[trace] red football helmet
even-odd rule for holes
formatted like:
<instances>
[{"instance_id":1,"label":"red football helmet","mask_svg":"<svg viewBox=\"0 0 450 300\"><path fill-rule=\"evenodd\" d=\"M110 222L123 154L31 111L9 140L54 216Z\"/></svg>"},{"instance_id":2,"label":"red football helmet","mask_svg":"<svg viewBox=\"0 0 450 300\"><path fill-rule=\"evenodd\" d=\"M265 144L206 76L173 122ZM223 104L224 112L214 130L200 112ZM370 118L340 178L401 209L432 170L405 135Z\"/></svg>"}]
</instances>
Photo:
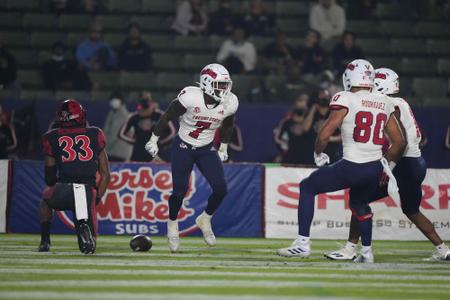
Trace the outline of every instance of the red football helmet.
<instances>
[{"instance_id":1,"label":"red football helmet","mask_svg":"<svg viewBox=\"0 0 450 300\"><path fill-rule=\"evenodd\" d=\"M59 125L62 127L86 126L86 112L82 105L78 101L74 99L69 99L62 102L58 110L57 115L57 120L59 121Z\"/></svg>"}]
</instances>

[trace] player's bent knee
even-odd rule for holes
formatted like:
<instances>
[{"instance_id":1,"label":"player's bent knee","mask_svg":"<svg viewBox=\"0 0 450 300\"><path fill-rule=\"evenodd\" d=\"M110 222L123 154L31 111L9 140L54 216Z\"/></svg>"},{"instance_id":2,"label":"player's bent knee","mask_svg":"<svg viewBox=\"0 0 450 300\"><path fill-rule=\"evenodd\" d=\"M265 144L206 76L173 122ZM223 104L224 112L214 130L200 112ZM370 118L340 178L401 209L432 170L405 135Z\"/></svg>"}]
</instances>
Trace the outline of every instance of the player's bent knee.
<instances>
[{"instance_id":1,"label":"player's bent knee","mask_svg":"<svg viewBox=\"0 0 450 300\"><path fill-rule=\"evenodd\" d=\"M408 219L412 220L416 218L419 212L418 208L417 210L412 210L402 209L403 213L406 215Z\"/></svg>"},{"instance_id":2,"label":"player's bent knee","mask_svg":"<svg viewBox=\"0 0 450 300\"><path fill-rule=\"evenodd\" d=\"M365 205L367 206L351 208L352 213L352 217L353 216L360 222L371 219L373 216L372 210L371 209L369 205Z\"/></svg>"},{"instance_id":3,"label":"player's bent knee","mask_svg":"<svg viewBox=\"0 0 450 300\"><path fill-rule=\"evenodd\" d=\"M224 197L225 197L228 192L227 186L225 185L221 185L213 187L213 193L219 196Z\"/></svg>"}]
</instances>

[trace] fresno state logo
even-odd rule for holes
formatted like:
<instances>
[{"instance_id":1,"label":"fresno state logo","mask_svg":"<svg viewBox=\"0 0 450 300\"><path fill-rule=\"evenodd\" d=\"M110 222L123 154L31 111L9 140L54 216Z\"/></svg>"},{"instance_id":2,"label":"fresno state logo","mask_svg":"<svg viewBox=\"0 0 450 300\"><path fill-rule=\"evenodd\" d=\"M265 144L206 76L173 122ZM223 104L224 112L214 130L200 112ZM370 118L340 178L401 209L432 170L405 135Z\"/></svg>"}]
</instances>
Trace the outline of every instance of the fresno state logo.
<instances>
[{"instance_id":1,"label":"fresno state logo","mask_svg":"<svg viewBox=\"0 0 450 300\"><path fill-rule=\"evenodd\" d=\"M101 202L97 206L97 214L98 220L103 221L102 227L113 227L113 230L108 230L107 234L149 234L161 235L165 233L166 229L166 223L169 217L169 211L168 202L172 189L172 177L170 171L162 169L156 170L149 167L141 167L137 170L123 169L111 173L111 180L108 186L108 189ZM189 187L178 215L178 219L180 226L180 235L186 235L197 230L194 220L195 210L190 207L190 200L196 191L195 184L195 172L192 172L189 182ZM73 222L63 210L56 214L67 226L74 228Z\"/></svg>"},{"instance_id":2,"label":"fresno state logo","mask_svg":"<svg viewBox=\"0 0 450 300\"><path fill-rule=\"evenodd\" d=\"M194 113L197 114L201 112L201 111L200 107L194 107L193 110Z\"/></svg>"}]
</instances>

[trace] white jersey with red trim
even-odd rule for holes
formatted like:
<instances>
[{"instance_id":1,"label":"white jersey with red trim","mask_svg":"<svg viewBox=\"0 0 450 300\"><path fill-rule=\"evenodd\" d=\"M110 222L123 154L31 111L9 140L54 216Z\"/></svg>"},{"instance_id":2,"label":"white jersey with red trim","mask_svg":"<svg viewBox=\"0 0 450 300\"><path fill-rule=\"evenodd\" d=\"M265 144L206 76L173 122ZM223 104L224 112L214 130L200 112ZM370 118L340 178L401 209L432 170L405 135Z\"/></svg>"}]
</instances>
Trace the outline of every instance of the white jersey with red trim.
<instances>
[{"instance_id":1,"label":"white jersey with red trim","mask_svg":"<svg viewBox=\"0 0 450 300\"><path fill-rule=\"evenodd\" d=\"M181 140L195 147L201 147L213 142L215 132L221 125L223 120L227 117L235 114L238 108L238 99L232 92L217 106L212 105L211 107L207 106L204 101L203 91L199 87L189 86L181 91L177 98L182 105L186 108L186 112L180 117L180 127L178 133Z\"/></svg>"},{"instance_id":2,"label":"white jersey with red trim","mask_svg":"<svg viewBox=\"0 0 450 300\"><path fill-rule=\"evenodd\" d=\"M397 97L391 97L390 99L393 101L395 109L398 109L400 116L400 120L406 132L407 145L403 154L404 157L421 157L421 151L419 147L420 142L422 137L421 133L410 106L404 99Z\"/></svg>"},{"instance_id":3,"label":"white jersey with red trim","mask_svg":"<svg viewBox=\"0 0 450 300\"><path fill-rule=\"evenodd\" d=\"M334 95L330 103L330 108L333 109L347 108L347 113L341 126L341 133L343 145L343 158L356 163L364 163L381 159L382 157L382 149L384 142L384 130L389 118L394 111L394 105L387 96L380 94L375 94L366 90L362 90L354 93L345 91L340 92Z\"/></svg>"}]
</instances>

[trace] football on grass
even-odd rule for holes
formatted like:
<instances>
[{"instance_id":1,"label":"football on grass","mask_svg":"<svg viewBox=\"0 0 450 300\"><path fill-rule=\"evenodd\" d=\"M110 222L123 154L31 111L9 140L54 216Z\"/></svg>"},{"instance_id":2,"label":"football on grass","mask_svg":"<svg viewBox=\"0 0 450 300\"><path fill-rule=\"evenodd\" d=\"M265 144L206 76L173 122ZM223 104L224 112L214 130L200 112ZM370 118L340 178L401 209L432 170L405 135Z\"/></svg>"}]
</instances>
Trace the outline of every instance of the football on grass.
<instances>
[{"instance_id":1,"label":"football on grass","mask_svg":"<svg viewBox=\"0 0 450 300\"><path fill-rule=\"evenodd\" d=\"M152 247L152 243L151 238L145 235L135 235L130 241L130 248L134 251L149 251Z\"/></svg>"}]
</instances>

